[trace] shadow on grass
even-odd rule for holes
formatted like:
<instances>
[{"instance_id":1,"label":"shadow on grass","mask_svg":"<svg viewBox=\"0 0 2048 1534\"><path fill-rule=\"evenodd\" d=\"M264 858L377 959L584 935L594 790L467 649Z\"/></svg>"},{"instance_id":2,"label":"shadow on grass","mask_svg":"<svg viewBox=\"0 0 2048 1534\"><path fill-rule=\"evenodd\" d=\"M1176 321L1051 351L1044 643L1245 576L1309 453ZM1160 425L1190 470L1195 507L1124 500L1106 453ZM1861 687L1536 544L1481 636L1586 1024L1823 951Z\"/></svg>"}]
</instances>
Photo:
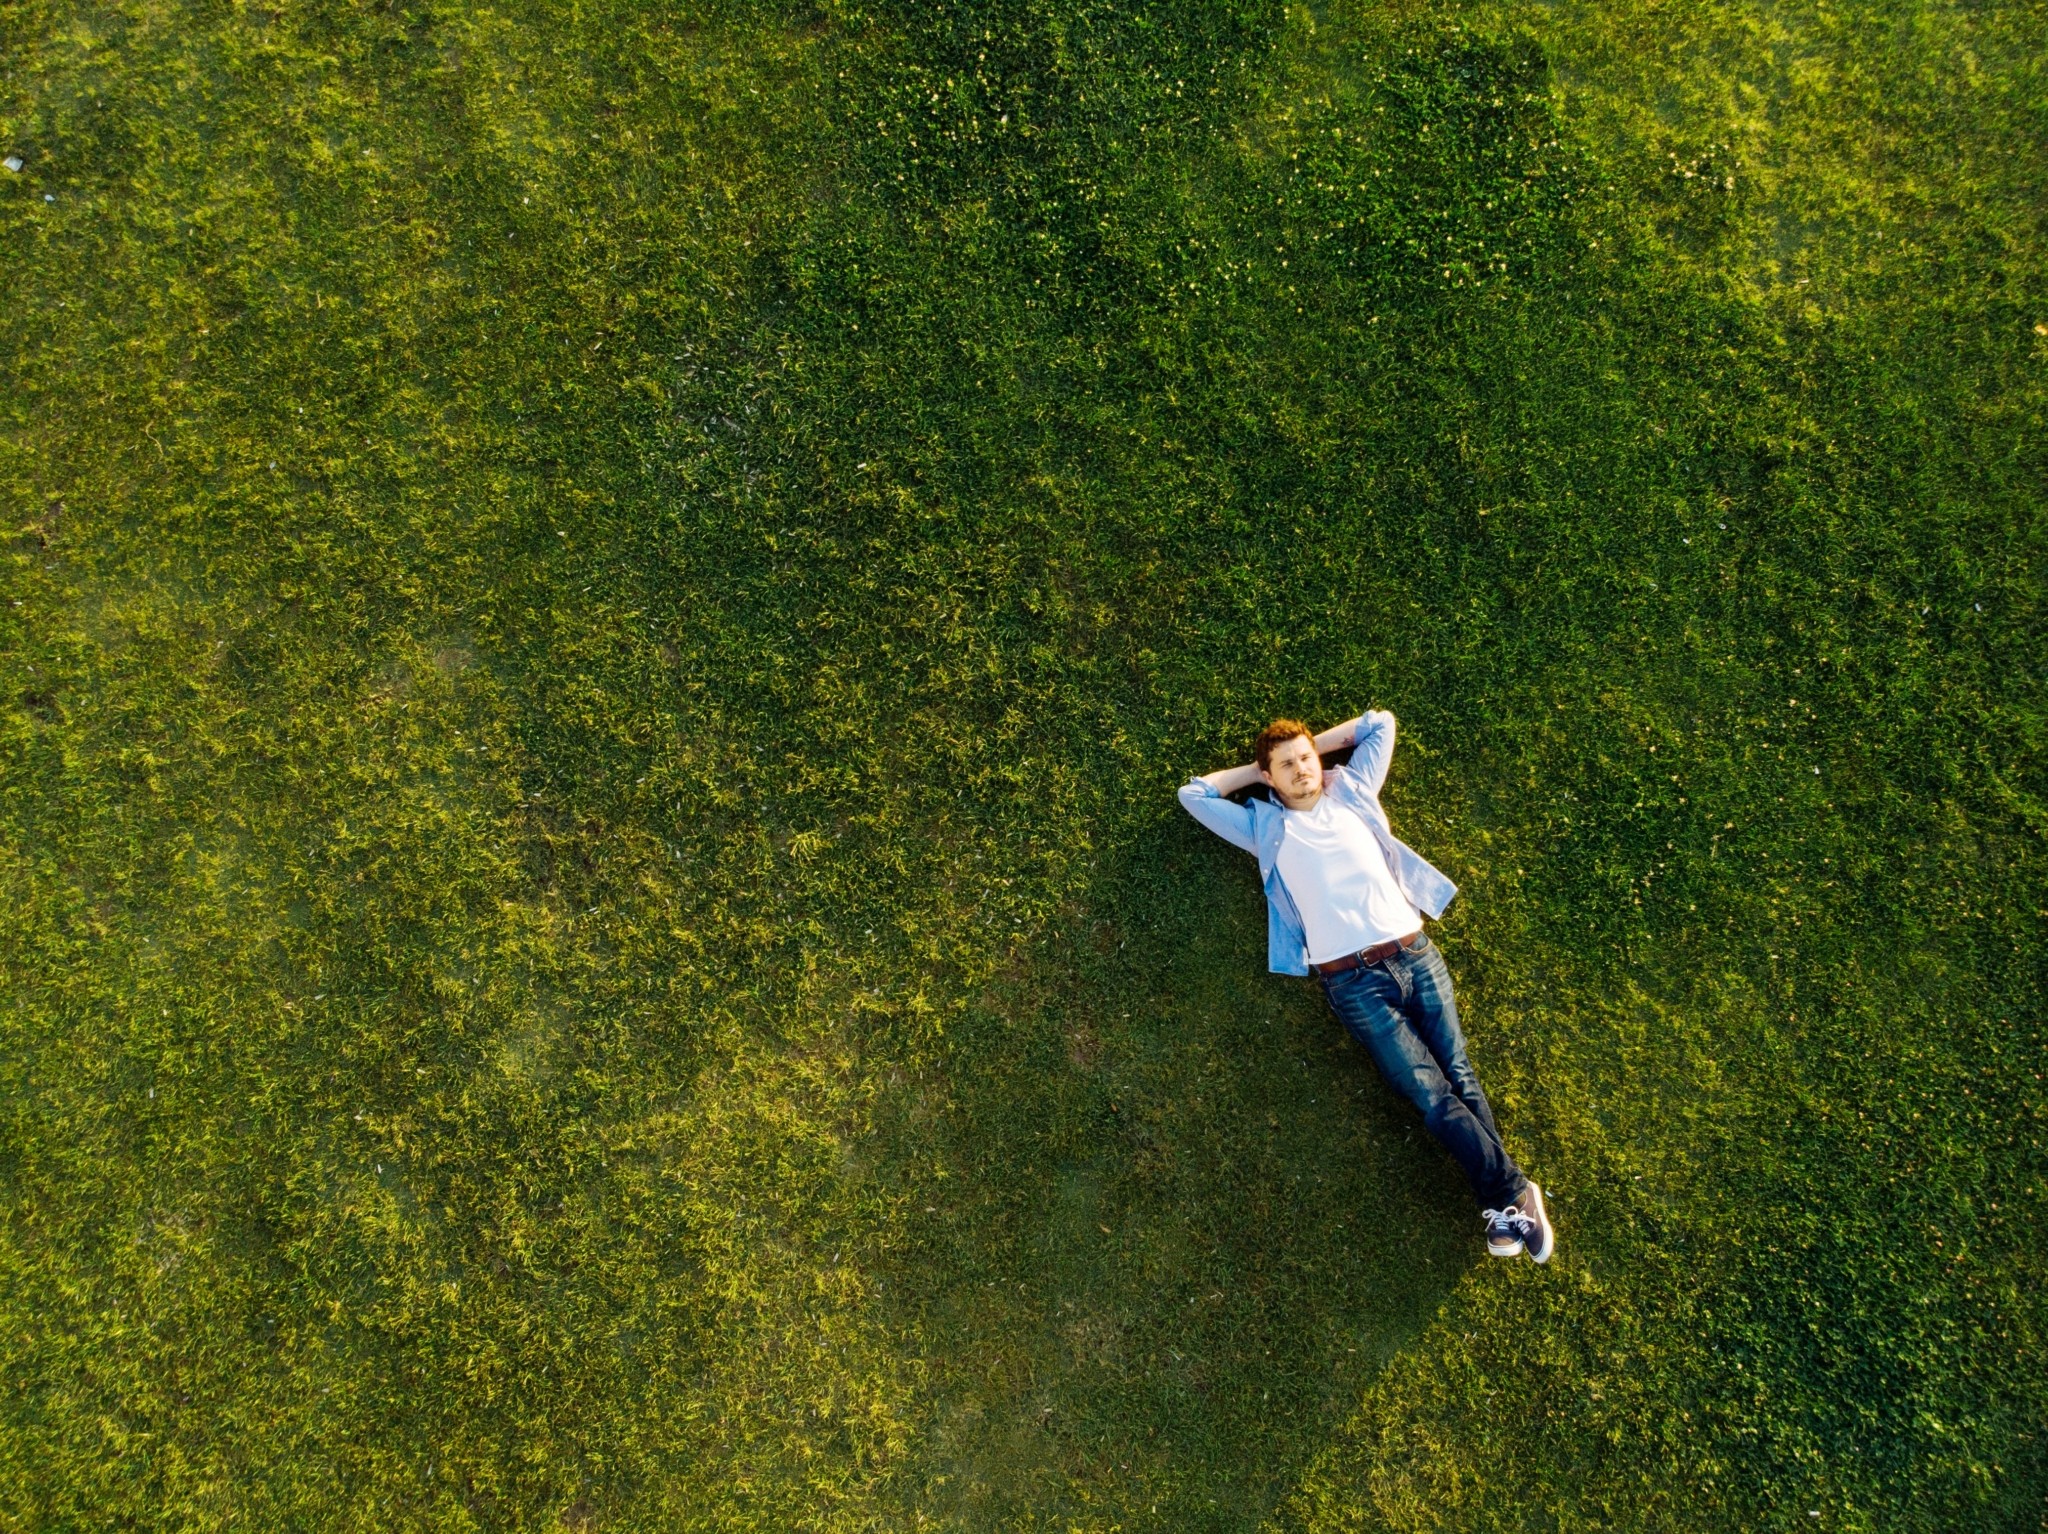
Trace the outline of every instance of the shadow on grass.
<instances>
[{"instance_id":1,"label":"shadow on grass","mask_svg":"<svg viewBox=\"0 0 2048 1534\"><path fill-rule=\"evenodd\" d=\"M1258 1525L1351 1414L1375 1374L1420 1331L1481 1253L1468 1196L1456 1170L1337 1024L1311 983L1266 974L1264 910L1248 860L1170 821L1100 868L1091 904L986 993L895 1132L895 1155L933 1155L949 1172L942 1201L913 1213L918 1239L894 1282L903 1326L929 1369L931 1411L904 1491L920 1512L963 1528L1060 1526L1083 1512L1134 1527L1235 1530Z\"/></svg>"}]
</instances>

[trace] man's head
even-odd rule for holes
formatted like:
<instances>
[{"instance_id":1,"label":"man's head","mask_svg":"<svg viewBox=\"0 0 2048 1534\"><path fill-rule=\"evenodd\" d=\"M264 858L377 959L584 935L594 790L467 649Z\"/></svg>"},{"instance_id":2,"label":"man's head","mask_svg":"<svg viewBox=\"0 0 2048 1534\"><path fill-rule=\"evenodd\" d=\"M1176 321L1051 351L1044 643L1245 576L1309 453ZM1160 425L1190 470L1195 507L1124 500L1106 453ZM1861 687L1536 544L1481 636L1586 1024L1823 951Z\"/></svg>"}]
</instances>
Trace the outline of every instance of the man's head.
<instances>
[{"instance_id":1,"label":"man's head","mask_svg":"<svg viewBox=\"0 0 2048 1534\"><path fill-rule=\"evenodd\" d=\"M1261 779L1269 785L1287 809L1302 810L1313 808L1322 793L1322 768L1309 728L1295 719L1277 719L1262 730L1255 743L1255 755Z\"/></svg>"}]
</instances>

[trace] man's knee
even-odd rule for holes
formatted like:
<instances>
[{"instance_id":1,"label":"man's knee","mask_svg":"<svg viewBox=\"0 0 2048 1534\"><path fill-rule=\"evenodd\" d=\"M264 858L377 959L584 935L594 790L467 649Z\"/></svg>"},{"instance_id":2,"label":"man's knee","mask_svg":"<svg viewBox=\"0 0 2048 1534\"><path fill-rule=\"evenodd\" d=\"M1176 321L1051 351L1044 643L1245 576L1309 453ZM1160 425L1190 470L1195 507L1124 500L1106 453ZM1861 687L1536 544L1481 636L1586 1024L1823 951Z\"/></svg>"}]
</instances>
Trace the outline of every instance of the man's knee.
<instances>
[{"instance_id":1,"label":"man's knee","mask_svg":"<svg viewBox=\"0 0 2048 1534\"><path fill-rule=\"evenodd\" d=\"M1468 1063L1459 1062L1457 1068L1445 1072L1452 1090L1460 1097L1470 1102L1484 1095L1476 1071Z\"/></svg>"},{"instance_id":2,"label":"man's knee","mask_svg":"<svg viewBox=\"0 0 2048 1534\"><path fill-rule=\"evenodd\" d=\"M1405 1094L1421 1113L1428 1128L1435 1132L1455 1116L1460 1106L1446 1081L1433 1073L1416 1072L1403 1088Z\"/></svg>"}]
</instances>

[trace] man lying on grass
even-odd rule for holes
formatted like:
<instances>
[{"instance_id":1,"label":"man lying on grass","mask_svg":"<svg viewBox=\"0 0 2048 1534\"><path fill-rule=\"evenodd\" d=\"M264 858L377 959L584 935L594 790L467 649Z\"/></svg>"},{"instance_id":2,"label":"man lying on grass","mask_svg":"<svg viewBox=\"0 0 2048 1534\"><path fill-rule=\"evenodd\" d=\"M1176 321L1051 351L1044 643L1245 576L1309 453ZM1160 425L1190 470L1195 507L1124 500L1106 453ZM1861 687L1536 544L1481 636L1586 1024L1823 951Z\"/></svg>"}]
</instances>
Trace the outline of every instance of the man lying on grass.
<instances>
[{"instance_id":1,"label":"man lying on grass","mask_svg":"<svg viewBox=\"0 0 2048 1534\"><path fill-rule=\"evenodd\" d=\"M1306 726L1289 718L1274 721L1256 738L1256 762L1194 779L1179 790L1180 803L1204 826L1257 858L1268 904L1269 970L1290 975L1317 974L1337 1018L1370 1053L1385 1078L1420 1111L1430 1132L1460 1163L1482 1208L1488 1252L1548 1262L1556 1242L1540 1186L1525 1176L1507 1151L1467 1054L1448 972L1439 952L1421 930L1423 913L1436 920L1457 890L1450 880L1395 837L1378 799L1390 765L1397 723L1391 713L1375 710L1312 738ZM1353 746L1349 764L1326 772L1319 755ZM1229 797L1256 783L1266 784L1274 798L1235 802Z\"/></svg>"}]
</instances>

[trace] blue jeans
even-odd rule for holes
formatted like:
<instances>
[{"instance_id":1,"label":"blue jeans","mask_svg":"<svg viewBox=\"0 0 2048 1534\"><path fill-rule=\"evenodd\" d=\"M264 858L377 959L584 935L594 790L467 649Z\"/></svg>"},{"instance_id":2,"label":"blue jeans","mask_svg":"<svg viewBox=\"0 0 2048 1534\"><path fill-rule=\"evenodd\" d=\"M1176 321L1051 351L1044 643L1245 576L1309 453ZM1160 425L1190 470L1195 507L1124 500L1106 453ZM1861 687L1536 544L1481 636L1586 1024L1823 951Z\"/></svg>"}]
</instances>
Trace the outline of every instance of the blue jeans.
<instances>
[{"instance_id":1,"label":"blue jeans","mask_svg":"<svg viewBox=\"0 0 2048 1534\"><path fill-rule=\"evenodd\" d=\"M1482 1208L1502 1208L1519 1200L1528 1181L1504 1146L1489 1105L1468 1058L1449 973L1437 949L1424 934L1384 961L1323 978L1324 990L1339 1020L1371 1055L1385 1079L1421 1112L1429 1132L1458 1160Z\"/></svg>"}]
</instances>

